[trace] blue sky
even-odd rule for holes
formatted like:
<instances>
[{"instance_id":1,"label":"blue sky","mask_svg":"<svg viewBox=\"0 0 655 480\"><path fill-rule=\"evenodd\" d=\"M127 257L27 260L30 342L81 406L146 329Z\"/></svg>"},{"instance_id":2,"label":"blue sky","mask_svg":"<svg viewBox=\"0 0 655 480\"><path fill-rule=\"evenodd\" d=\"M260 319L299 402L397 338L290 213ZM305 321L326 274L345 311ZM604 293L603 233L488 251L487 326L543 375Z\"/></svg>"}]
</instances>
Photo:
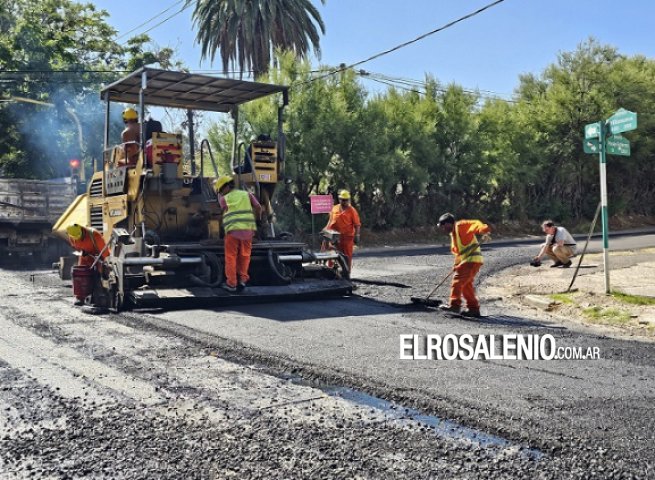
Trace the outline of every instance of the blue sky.
<instances>
[{"instance_id":1,"label":"blue sky","mask_svg":"<svg viewBox=\"0 0 655 480\"><path fill-rule=\"evenodd\" d=\"M445 83L454 82L466 88L478 88L508 97L518 84L518 76L523 73L539 73L549 64L555 62L559 52L574 50L579 43L592 36L604 44L610 44L626 55L641 54L651 58L655 57L655 37L654 32L655 0L506 0L496 6L474 17L407 47L358 67L377 74L420 80L428 73ZM321 40L321 64L335 65L353 63L412 39L489 4L493 0L408 0L404 2L384 0L328 0L324 6L315 0L326 25L326 34ZM221 69L220 62L201 61L189 8L148 33L158 45L176 48L180 58L193 70ZM91 2L111 15L107 21L118 30L120 36L174 4L176 0L96 0ZM180 5L132 33L141 33L180 9ZM380 89L379 85L369 81L365 85L372 90Z\"/></svg>"}]
</instances>

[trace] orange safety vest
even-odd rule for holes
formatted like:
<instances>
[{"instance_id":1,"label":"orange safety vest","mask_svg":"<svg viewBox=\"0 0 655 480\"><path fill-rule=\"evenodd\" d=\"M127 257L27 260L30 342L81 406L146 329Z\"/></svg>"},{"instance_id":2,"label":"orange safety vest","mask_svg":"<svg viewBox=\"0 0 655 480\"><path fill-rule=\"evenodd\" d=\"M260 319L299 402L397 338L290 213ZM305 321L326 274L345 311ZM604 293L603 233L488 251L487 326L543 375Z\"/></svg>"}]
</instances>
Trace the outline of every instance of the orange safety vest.
<instances>
[{"instance_id":1,"label":"orange safety vest","mask_svg":"<svg viewBox=\"0 0 655 480\"><path fill-rule=\"evenodd\" d=\"M85 255L89 255L96 256L102 252L102 258L105 258L110 255L108 249L104 249L106 243L100 232L90 227L83 227L82 234L82 238L78 240L75 240L69 237L69 242L73 249L81 252Z\"/></svg>"},{"instance_id":2,"label":"orange safety vest","mask_svg":"<svg viewBox=\"0 0 655 480\"><path fill-rule=\"evenodd\" d=\"M489 230L488 226L477 220L460 220L455 223L451 234L451 252L456 255L455 264L460 265L464 263L483 263L483 259L480 245L474 233L483 233ZM462 236L470 238L467 244L463 242ZM463 232L460 232L460 228L467 229Z\"/></svg>"},{"instance_id":3,"label":"orange safety vest","mask_svg":"<svg viewBox=\"0 0 655 480\"><path fill-rule=\"evenodd\" d=\"M352 205L343 210L340 204L333 206L329 219L327 228L338 231L342 236L353 237L355 236L356 228L361 226L361 221L358 212Z\"/></svg>"}]
</instances>

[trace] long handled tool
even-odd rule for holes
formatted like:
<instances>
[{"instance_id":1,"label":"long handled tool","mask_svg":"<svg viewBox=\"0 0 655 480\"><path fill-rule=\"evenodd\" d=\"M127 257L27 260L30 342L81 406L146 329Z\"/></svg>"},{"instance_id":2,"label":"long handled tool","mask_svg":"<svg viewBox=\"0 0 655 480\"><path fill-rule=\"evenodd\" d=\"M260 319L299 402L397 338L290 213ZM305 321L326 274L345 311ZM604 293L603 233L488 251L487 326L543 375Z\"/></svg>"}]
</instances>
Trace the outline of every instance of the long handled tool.
<instances>
[{"instance_id":1,"label":"long handled tool","mask_svg":"<svg viewBox=\"0 0 655 480\"><path fill-rule=\"evenodd\" d=\"M576 279L585 254L591 237L594 231L595 227L601 208L602 203L599 203L597 207L593 221L591 224L588 236L574 273L568 288L564 293L569 293L578 290L576 289L572 289L574 283Z\"/></svg>"},{"instance_id":2,"label":"long handled tool","mask_svg":"<svg viewBox=\"0 0 655 480\"><path fill-rule=\"evenodd\" d=\"M437 289L440 287L452 276L455 271L454 267L442 280L440 283L435 286L425 298L421 297L411 297L412 303L432 307L438 307L443 301L435 299L433 300L429 298L437 291Z\"/></svg>"}]
</instances>

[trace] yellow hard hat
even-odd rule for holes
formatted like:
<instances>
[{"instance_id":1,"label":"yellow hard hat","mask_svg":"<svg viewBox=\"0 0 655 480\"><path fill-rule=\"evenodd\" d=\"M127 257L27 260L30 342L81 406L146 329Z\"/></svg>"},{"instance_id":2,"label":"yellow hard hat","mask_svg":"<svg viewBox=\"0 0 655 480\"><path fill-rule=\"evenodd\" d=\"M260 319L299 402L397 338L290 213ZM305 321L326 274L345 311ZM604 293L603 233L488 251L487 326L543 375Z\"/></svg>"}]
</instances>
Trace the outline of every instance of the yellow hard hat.
<instances>
[{"instance_id":1,"label":"yellow hard hat","mask_svg":"<svg viewBox=\"0 0 655 480\"><path fill-rule=\"evenodd\" d=\"M123 112L122 115L124 121L132 120L136 120L138 119L138 115L137 111L132 108L127 107Z\"/></svg>"},{"instance_id":2,"label":"yellow hard hat","mask_svg":"<svg viewBox=\"0 0 655 480\"><path fill-rule=\"evenodd\" d=\"M338 198L341 199L350 200L351 198L350 192L346 190L341 190L339 193Z\"/></svg>"},{"instance_id":3,"label":"yellow hard hat","mask_svg":"<svg viewBox=\"0 0 655 480\"><path fill-rule=\"evenodd\" d=\"M225 175L227 176L222 176L217 179L214 184L215 191L218 192L228 183L233 181L233 177L229 176Z\"/></svg>"},{"instance_id":4,"label":"yellow hard hat","mask_svg":"<svg viewBox=\"0 0 655 480\"><path fill-rule=\"evenodd\" d=\"M78 224L74 224L66 228L66 230L68 235L72 240L80 240L83 236L83 228Z\"/></svg>"}]
</instances>

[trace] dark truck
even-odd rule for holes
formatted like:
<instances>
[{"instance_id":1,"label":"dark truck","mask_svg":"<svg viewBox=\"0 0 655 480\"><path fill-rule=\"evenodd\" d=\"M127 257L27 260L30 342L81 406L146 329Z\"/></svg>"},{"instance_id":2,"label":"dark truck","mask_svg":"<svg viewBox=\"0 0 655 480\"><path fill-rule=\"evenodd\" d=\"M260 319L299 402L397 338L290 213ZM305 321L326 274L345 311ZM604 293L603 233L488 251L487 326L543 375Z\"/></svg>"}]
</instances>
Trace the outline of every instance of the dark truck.
<instances>
[{"instance_id":1,"label":"dark truck","mask_svg":"<svg viewBox=\"0 0 655 480\"><path fill-rule=\"evenodd\" d=\"M77 184L69 178L49 181L21 179L0 178L0 262L16 264L31 260L41 263L51 262L70 252L70 248L63 242L51 235L52 226L67 208L76 199Z\"/></svg>"}]
</instances>

